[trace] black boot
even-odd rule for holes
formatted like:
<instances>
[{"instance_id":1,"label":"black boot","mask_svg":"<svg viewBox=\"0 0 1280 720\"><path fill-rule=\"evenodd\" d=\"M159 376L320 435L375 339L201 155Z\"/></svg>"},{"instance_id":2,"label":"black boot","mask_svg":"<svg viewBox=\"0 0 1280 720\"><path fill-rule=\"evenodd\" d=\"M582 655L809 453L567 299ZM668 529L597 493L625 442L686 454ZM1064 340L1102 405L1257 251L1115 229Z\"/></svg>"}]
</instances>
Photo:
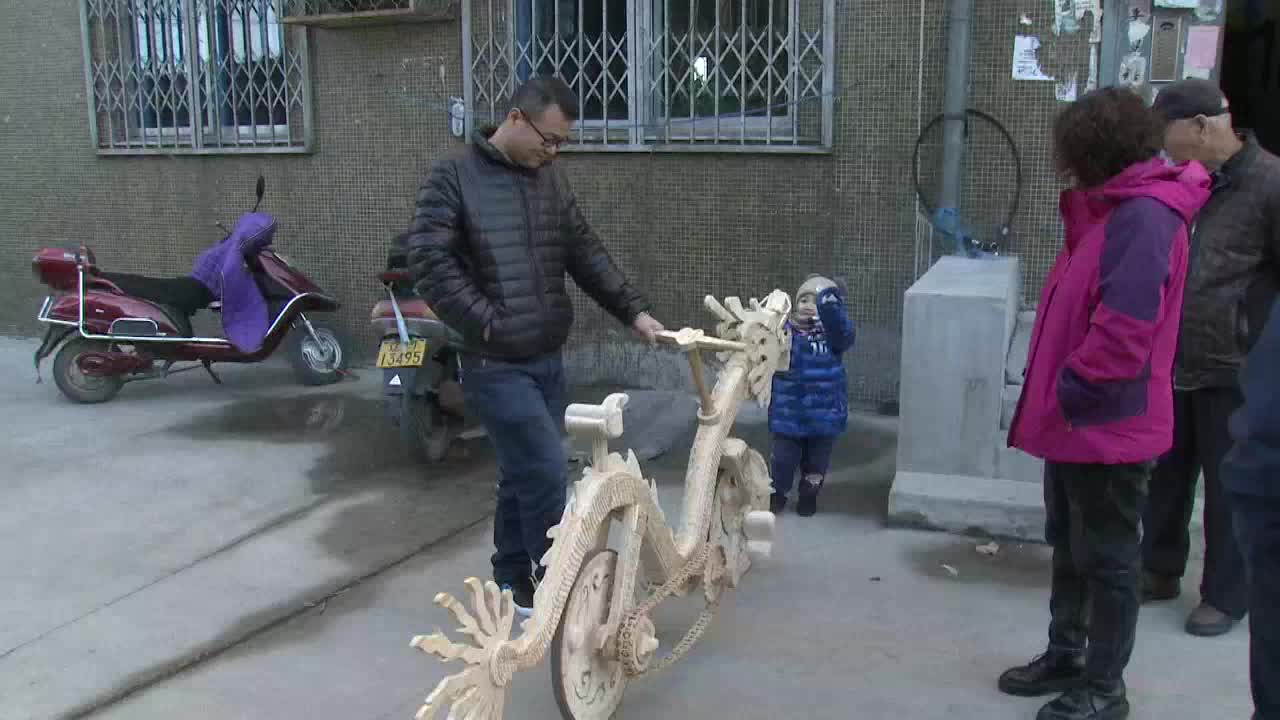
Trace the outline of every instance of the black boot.
<instances>
[{"instance_id":1,"label":"black boot","mask_svg":"<svg viewBox=\"0 0 1280 720\"><path fill-rule=\"evenodd\" d=\"M1083 654L1051 650L1034 659L1026 665L1009 669L1000 676L997 687L1003 692L1014 696L1031 697L1071 690L1083 682L1084 663Z\"/></svg>"},{"instance_id":2,"label":"black boot","mask_svg":"<svg viewBox=\"0 0 1280 720\"><path fill-rule=\"evenodd\" d=\"M810 475L801 481L798 492L797 515L805 517L813 516L817 511L817 498L820 491L823 477Z\"/></svg>"},{"instance_id":3,"label":"black boot","mask_svg":"<svg viewBox=\"0 0 1280 720\"><path fill-rule=\"evenodd\" d=\"M1123 683L1111 689L1103 689L1091 684L1085 684L1068 691L1058 698L1044 706L1037 715L1037 720L1124 720L1128 717L1130 709Z\"/></svg>"}]
</instances>

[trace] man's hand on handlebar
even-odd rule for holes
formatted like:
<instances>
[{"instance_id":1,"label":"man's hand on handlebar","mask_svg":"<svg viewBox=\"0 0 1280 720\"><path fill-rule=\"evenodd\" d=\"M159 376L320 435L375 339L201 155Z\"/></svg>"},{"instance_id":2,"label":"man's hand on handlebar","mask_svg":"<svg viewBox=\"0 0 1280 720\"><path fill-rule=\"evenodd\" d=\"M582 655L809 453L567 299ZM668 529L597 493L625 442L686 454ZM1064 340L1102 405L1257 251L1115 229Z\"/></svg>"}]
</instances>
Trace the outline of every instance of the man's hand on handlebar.
<instances>
[{"instance_id":1,"label":"man's hand on handlebar","mask_svg":"<svg viewBox=\"0 0 1280 720\"><path fill-rule=\"evenodd\" d=\"M632 326L632 331L638 338L651 345L657 344L657 333L664 331L665 327L658 321L646 312L643 312L637 316Z\"/></svg>"}]
</instances>

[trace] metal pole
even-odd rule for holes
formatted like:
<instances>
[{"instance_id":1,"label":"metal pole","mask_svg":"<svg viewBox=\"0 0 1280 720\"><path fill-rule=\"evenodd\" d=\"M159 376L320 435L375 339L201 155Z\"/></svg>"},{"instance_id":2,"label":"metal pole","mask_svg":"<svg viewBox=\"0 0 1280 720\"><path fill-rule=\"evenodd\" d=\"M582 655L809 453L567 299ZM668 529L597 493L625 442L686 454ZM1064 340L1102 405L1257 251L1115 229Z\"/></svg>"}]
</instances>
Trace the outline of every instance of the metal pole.
<instances>
[{"instance_id":1,"label":"metal pole","mask_svg":"<svg viewBox=\"0 0 1280 720\"><path fill-rule=\"evenodd\" d=\"M969 77L972 55L971 34L973 0L951 0L949 15L948 52L944 106L944 154L942 184L939 208L959 210L962 184L966 117L969 93Z\"/></svg>"}]
</instances>

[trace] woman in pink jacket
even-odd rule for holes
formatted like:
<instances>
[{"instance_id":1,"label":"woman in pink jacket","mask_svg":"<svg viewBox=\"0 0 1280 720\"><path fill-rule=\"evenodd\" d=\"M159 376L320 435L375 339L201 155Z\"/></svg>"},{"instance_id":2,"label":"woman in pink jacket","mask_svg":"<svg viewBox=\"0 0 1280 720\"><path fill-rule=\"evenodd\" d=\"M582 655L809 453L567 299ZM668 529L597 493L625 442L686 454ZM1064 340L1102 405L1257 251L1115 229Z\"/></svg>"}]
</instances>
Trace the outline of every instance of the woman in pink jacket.
<instances>
[{"instance_id":1,"label":"woman in pink jacket","mask_svg":"<svg viewBox=\"0 0 1280 720\"><path fill-rule=\"evenodd\" d=\"M1209 196L1210 177L1198 163L1171 166L1159 157L1163 126L1135 92L1122 88L1106 88L1088 94L1061 112L1052 131L1056 169L1074 186L1061 194L1060 207L1066 240L1047 278L1038 305L1022 395L1010 429L1009 444L1045 461L1046 540L1054 547L1048 651L1028 664L1003 673L998 684L1005 693L1023 696L1063 693L1039 711L1038 720L1117 720L1128 716L1129 708L1122 676L1132 651L1139 606L1140 524L1153 462L1171 447L1173 426L1171 375L1188 260L1188 225Z\"/></svg>"}]
</instances>

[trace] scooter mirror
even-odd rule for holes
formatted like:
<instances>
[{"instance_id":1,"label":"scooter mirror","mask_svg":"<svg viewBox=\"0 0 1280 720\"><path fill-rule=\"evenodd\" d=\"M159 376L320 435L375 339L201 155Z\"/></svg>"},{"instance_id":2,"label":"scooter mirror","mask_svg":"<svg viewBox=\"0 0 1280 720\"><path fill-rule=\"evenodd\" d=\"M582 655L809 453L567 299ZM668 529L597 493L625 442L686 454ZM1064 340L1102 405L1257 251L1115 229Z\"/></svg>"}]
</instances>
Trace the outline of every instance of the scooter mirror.
<instances>
[{"instance_id":1,"label":"scooter mirror","mask_svg":"<svg viewBox=\"0 0 1280 720\"><path fill-rule=\"evenodd\" d=\"M257 179L255 188L256 200L253 210L253 212L257 212L263 198L265 190L265 178L260 174Z\"/></svg>"}]
</instances>

